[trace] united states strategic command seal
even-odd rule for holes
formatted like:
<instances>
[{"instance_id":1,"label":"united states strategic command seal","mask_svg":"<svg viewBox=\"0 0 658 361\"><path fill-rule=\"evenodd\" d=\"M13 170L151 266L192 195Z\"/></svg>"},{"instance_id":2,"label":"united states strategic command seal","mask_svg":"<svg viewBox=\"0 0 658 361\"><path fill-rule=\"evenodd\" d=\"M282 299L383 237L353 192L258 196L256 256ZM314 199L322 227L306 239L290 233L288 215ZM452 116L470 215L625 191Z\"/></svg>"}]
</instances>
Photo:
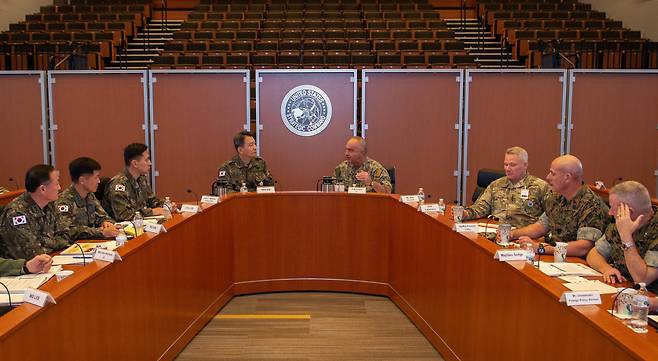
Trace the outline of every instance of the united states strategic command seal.
<instances>
[{"instance_id":1,"label":"united states strategic command seal","mask_svg":"<svg viewBox=\"0 0 658 361\"><path fill-rule=\"evenodd\" d=\"M329 98L326 93L319 88L311 85L302 85L294 88L287 93L282 102L281 107L281 114L282 120L286 127L292 132L300 136L313 136L320 133L329 125L332 114L332 106Z\"/></svg>"}]
</instances>

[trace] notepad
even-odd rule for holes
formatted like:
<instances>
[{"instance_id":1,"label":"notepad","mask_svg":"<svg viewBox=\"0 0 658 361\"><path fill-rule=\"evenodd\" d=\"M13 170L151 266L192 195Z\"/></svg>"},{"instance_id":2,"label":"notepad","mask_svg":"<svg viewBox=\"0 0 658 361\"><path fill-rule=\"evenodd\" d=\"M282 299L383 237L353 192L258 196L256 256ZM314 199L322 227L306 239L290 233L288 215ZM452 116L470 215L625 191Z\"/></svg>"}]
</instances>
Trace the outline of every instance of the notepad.
<instances>
[{"instance_id":1,"label":"notepad","mask_svg":"<svg viewBox=\"0 0 658 361\"><path fill-rule=\"evenodd\" d=\"M617 289L614 287L604 283L598 280L589 280L584 282L570 283L565 283L562 285L573 291L597 291L602 294L613 294L617 292Z\"/></svg>"},{"instance_id":2,"label":"notepad","mask_svg":"<svg viewBox=\"0 0 658 361\"><path fill-rule=\"evenodd\" d=\"M548 275L553 277L562 276L601 276L601 274L589 267L583 264L577 263L560 262L558 263L540 262L539 266L539 270Z\"/></svg>"},{"instance_id":3,"label":"notepad","mask_svg":"<svg viewBox=\"0 0 658 361\"><path fill-rule=\"evenodd\" d=\"M10 291L12 304L18 304L23 303L23 294L27 288L32 288L36 289L45 283L57 273L61 270L61 266L52 266L48 272L36 274L29 274L11 277L0 277L0 281L5 284ZM0 287L0 306L9 306L9 298L4 287Z\"/></svg>"},{"instance_id":4,"label":"notepad","mask_svg":"<svg viewBox=\"0 0 658 361\"><path fill-rule=\"evenodd\" d=\"M76 243L81 246L79 247L76 245L72 245L60 253L62 255L80 255L81 253L80 247L83 250L85 255L89 255L93 256L93 254L97 248L101 248L109 250L114 250L117 248L116 241L105 241L107 242L83 243Z\"/></svg>"}]
</instances>

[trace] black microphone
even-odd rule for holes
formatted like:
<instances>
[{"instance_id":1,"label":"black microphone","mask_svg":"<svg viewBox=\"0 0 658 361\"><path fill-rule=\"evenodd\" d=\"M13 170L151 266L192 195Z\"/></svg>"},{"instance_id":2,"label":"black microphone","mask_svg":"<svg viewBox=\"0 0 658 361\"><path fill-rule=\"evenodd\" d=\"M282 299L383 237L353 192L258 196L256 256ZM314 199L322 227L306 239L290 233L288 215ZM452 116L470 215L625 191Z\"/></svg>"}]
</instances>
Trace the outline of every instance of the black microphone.
<instances>
[{"instance_id":1,"label":"black microphone","mask_svg":"<svg viewBox=\"0 0 658 361\"><path fill-rule=\"evenodd\" d=\"M86 266L86 259L83 248L78 243L74 243L74 245L75 245L80 249L83 262L83 266Z\"/></svg>"},{"instance_id":2,"label":"black microphone","mask_svg":"<svg viewBox=\"0 0 658 361\"><path fill-rule=\"evenodd\" d=\"M486 238L488 227L488 226L492 220L493 221L498 222L499 220L499 218L492 215L488 215L487 218L487 222L485 223L485 227L484 231L485 237ZM494 239L495 241L495 238Z\"/></svg>"},{"instance_id":3,"label":"black microphone","mask_svg":"<svg viewBox=\"0 0 658 361\"><path fill-rule=\"evenodd\" d=\"M7 293L9 304L10 309L12 307L13 307L11 298L11 294L8 288L4 283L0 281L0 285L2 285L5 289Z\"/></svg>"},{"instance_id":4,"label":"black microphone","mask_svg":"<svg viewBox=\"0 0 658 361\"><path fill-rule=\"evenodd\" d=\"M9 182L13 182L16 188L16 190L19 190L20 188L18 182L13 178L11 176L8 180Z\"/></svg>"},{"instance_id":5,"label":"black microphone","mask_svg":"<svg viewBox=\"0 0 658 361\"><path fill-rule=\"evenodd\" d=\"M642 287L638 284L634 284L633 286L624 288L616 294L613 300L612 308L611 310L613 317L617 311L618 303L618 296L626 290L629 289L639 290Z\"/></svg>"},{"instance_id":6,"label":"black microphone","mask_svg":"<svg viewBox=\"0 0 658 361\"><path fill-rule=\"evenodd\" d=\"M189 193L193 195L194 195L194 198L195 196L197 206L199 206L199 211L201 211L201 207L199 205L199 201L200 199L196 193L191 189L187 189L187 193Z\"/></svg>"}]
</instances>

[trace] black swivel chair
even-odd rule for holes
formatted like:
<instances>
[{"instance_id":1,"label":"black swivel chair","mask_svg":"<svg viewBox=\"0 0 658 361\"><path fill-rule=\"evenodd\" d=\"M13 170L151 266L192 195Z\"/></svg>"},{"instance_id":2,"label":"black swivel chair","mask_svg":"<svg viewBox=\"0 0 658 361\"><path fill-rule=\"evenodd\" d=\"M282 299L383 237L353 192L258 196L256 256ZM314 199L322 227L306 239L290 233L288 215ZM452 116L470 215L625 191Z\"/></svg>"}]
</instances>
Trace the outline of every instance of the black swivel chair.
<instances>
[{"instance_id":1,"label":"black swivel chair","mask_svg":"<svg viewBox=\"0 0 658 361\"><path fill-rule=\"evenodd\" d=\"M477 185L475 190L472 196L472 202L475 202L484 191L489 184L498 179L506 175L504 171L484 168L478 171L477 180Z\"/></svg>"},{"instance_id":2,"label":"black swivel chair","mask_svg":"<svg viewBox=\"0 0 658 361\"><path fill-rule=\"evenodd\" d=\"M104 197L104 193L108 183L110 182L111 178L107 177L102 177L95 193L94 193L99 202L103 202L102 201Z\"/></svg>"},{"instance_id":3,"label":"black swivel chair","mask_svg":"<svg viewBox=\"0 0 658 361\"><path fill-rule=\"evenodd\" d=\"M395 166L389 166L391 167L385 166L385 168L387 171L390 177L391 183L391 193L396 193L396 177L395 172L396 174L396 170Z\"/></svg>"}]
</instances>

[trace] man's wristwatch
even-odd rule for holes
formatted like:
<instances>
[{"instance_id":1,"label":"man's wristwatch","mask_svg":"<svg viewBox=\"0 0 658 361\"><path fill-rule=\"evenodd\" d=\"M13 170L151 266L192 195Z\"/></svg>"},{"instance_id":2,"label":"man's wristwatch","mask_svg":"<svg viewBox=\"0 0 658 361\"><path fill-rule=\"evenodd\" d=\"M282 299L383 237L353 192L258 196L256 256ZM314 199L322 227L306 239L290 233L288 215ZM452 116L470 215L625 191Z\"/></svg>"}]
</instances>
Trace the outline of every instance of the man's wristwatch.
<instances>
[{"instance_id":1,"label":"man's wristwatch","mask_svg":"<svg viewBox=\"0 0 658 361\"><path fill-rule=\"evenodd\" d=\"M21 273L24 274L29 274L30 272L27 267L27 260L23 265L21 269Z\"/></svg>"},{"instance_id":2,"label":"man's wristwatch","mask_svg":"<svg viewBox=\"0 0 658 361\"><path fill-rule=\"evenodd\" d=\"M636 246L633 242L627 242L629 243L623 242L622 243L622 247L624 251L626 251Z\"/></svg>"}]
</instances>

